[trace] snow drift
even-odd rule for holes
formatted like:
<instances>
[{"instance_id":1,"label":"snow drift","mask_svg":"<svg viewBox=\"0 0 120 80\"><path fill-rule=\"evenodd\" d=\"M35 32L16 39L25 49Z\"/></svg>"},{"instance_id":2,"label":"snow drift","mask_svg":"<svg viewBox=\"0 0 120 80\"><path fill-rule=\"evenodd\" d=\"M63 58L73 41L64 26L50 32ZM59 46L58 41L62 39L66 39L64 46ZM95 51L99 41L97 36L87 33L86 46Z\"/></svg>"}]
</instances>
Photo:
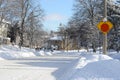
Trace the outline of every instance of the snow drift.
<instances>
[{"instance_id":1,"label":"snow drift","mask_svg":"<svg viewBox=\"0 0 120 80\"><path fill-rule=\"evenodd\" d=\"M52 54L52 52L48 51L42 51L44 50L36 51L33 49L22 47L20 50L19 46L14 45L16 46L8 45L1 45L0 48L0 60L11 59L19 58L28 57L42 56L51 56Z\"/></svg>"},{"instance_id":2,"label":"snow drift","mask_svg":"<svg viewBox=\"0 0 120 80\"><path fill-rule=\"evenodd\" d=\"M115 60L110 57L106 55L98 55L86 54L82 55L84 54L81 55L85 57L80 58L76 64L75 68L74 69L74 74L68 79L71 80L120 80L120 75L119 77L120 71L119 72L120 68L120 62L119 60Z\"/></svg>"}]
</instances>

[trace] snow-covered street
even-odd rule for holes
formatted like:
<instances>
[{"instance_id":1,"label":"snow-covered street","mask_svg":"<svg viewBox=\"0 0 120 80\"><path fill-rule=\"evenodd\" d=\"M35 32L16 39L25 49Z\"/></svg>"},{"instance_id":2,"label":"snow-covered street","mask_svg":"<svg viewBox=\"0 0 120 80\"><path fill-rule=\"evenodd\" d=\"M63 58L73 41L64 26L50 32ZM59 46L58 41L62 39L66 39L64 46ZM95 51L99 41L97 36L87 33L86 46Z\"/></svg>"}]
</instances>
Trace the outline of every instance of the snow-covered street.
<instances>
[{"instance_id":1,"label":"snow-covered street","mask_svg":"<svg viewBox=\"0 0 120 80\"><path fill-rule=\"evenodd\" d=\"M22 47L21 51L17 46L13 46L9 45L11 46L1 46L0 51L0 80L120 80L119 73L120 75L120 54L115 52L116 51L111 51L110 50L109 55L98 54L98 52L96 53L88 52L84 49L79 50L79 53L77 50L61 51L55 51L53 52L49 51L45 51L39 50L41 51L36 51L33 49L31 49L23 47Z\"/></svg>"},{"instance_id":2,"label":"snow-covered street","mask_svg":"<svg viewBox=\"0 0 120 80\"><path fill-rule=\"evenodd\" d=\"M0 80L120 80L120 0L0 0Z\"/></svg>"},{"instance_id":3,"label":"snow-covered street","mask_svg":"<svg viewBox=\"0 0 120 80\"><path fill-rule=\"evenodd\" d=\"M61 56L43 56L39 57L25 58L24 58L16 60L4 60L0 62L0 79L5 80L62 80L62 77L66 74L67 70L68 70L75 64L74 61L76 61L78 57L74 57L66 56L67 57Z\"/></svg>"}]
</instances>

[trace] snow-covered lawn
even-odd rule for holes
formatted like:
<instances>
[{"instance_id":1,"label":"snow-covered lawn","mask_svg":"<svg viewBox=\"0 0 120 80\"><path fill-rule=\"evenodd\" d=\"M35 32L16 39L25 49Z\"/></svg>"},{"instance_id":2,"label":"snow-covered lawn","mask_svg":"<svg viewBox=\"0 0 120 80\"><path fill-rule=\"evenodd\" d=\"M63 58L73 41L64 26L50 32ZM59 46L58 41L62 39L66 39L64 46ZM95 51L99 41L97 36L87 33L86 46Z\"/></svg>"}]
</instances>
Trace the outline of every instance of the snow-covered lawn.
<instances>
[{"instance_id":1,"label":"snow-covered lawn","mask_svg":"<svg viewBox=\"0 0 120 80\"><path fill-rule=\"evenodd\" d=\"M19 49L18 46L1 46L0 49L0 79L3 80L120 80L120 54L115 52L116 51L109 51L109 57L108 55L96 54L91 52L87 53L86 50L81 50L78 52L77 50L67 51L53 51L55 52L47 51L37 51L37 52L33 49L25 48Z\"/></svg>"}]
</instances>

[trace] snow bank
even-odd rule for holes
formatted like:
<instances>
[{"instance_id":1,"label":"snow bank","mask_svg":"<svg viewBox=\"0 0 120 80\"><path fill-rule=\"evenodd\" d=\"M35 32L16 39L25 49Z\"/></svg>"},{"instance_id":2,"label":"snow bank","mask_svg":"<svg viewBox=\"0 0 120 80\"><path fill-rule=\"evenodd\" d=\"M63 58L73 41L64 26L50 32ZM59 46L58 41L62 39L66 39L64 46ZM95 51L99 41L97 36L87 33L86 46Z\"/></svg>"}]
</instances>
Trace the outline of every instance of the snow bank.
<instances>
[{"instance_id":1,"label":"snow bank","mask_svg":"<svg viewBox=\"0 0 120 80\"><path fill-rule=\"evenodd\" d=\"M0 60L9 59L19 58L28 57L41 56L51 56L53 53L50 51L46 51L40 50L42 51L36 51L33 49L22 47L20 50L19 46L14 45L16 46L8 45L1 45L0 48Z\"/></svg>"},{"instance_id":2,"label":"snow bank","mask_svg":"<svg viewBox=\"0 0 120 80\"><path fill-rule=\"evenodd\" d=\"M116 60L102 60L104 61L99 61L87 64L87 65L82 68L80 68L76 69L76 71L74 75L73 75L71 80L120 80L120 75L119 77L120 71L119 72L120 68L120 62Z\"/></svg>"},{"instance_id":3,"label":"snow bank","mask_svg":"<svg viewBox=\"0 0 120 80\"><path fill-rule=\"evenodd\" d=\"M44 56L44 51L40 50L42 51L36 51L36 56Z\"/></svg>"},{"instance_id":4,"label":"snow bank","mask_svg":"<svg viewBox=\"0 0 120 80\"><path fill-rule=\"evenodd\" d=\"M9 46L3 45L0 47L0 60L5 59L11 59L16 58L29 57L35 56L34 52L35 51L28 48L24 48L20 49L19 48L18 46L14 46L10 45Z\"/></svg>"},{"instance_id":5,"label":"snow bank","mask_svg":"<svg viewBox=\"0 0 120 80\"><path fill-rule=\"evenodd\" d=\"M103 60L107 60L112 59L112 58L106 55L98 54L81 54L81 58L79 58L78 62L76 64L76 68L81 68L85 66L89 63L98 61Z\"/></svg>"},{"instance_id":6,"label":"snow bank","mask_svg":"<svg viewBox=\"0 0 120 80\"><path fill-rule=\"evenodd\" d=\"M44 56L48 55L51 56L52 54L52 52L50 51L46 51L40 50L42 51L37 51L36 54L38 56Z\"/></svg>"},{"instance_id":7,"label":"snow bank","mask_svg":"<svg viewBox=\"0 0 120 80\"><path fill-rule=\"evenodd\" d=\"M83 57L79 59L77 63L76 62L76 66L74 70L74 74L68 79L71 80L120 80L120 75L119 77L120 71L119 71L120 69L120 61L112 59L112 58L106 55L101 55L103 54L99 55L85 54L84 55L82 54Z\"/></svg>"},{"instance_id":8,"label":"snow bank","mask_svg":"<svg viewBox=\"0 0 120 80\"><path fill-rule=\"evenodd\" d=\"M118 53L115 51L111 51L111 53L110 51L108 55L113 58L116 59L120 60L120 52Z\"/></svg>"},{"instance_id":9,"label":"snow bank","mask_svg":"<svg viewBox=\"0 0 120 80\"><path fill-rule=\"evenodd\" d=\"M82 53L86 53L88 51L84 50L78 50L80 51L76 50L69 50L67 51L53 51L52 54L55 55L62 56L60 55L67 56L78 56Z\"/></svg>"},{"instance_id":10,"label":"snow bank","mask_svg":"<svg viewBox=\"0 0 120 80\"><path fill-rule=\"evenodd\" d=\"M6 60L4 59L0 57L0 60Z\"/></svg>"},{"instance_id":11,"label":"snow bank","mask_svg":"<svg viewBox=\"0 0 120 80\"><path fill-rule=\"evenodd\" d=\"M52 54L52 52L45 52L45 54L51 56Z\"/></svg>"},{"instance_id":12,"label":"snow bank","mask_svg":"<svg viewBox=\"0 0 120 80\"><path fill-rule=\"evenodd\" d=\"M109 56L115 59L116 59L120 60L120 54L118 53L116 54L109 54Z\"/></svg>"}]
</instances>

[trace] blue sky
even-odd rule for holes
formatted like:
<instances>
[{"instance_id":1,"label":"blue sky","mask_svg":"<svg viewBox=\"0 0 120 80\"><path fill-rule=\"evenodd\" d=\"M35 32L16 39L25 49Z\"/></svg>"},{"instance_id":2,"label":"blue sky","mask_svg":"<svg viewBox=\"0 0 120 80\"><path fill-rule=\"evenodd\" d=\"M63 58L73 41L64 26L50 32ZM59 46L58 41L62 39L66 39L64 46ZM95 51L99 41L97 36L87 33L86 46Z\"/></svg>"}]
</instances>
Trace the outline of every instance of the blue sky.
<instances>
[{"instance_id":1,"label":"blue sky","mask_svg":"<svg viewBox=\"0 0 120 80\"><path fill-rule=\"evenodd\" d=\"M72 11L74 0L34 0L38 2L36 3L40 3L41 6L45 13L45 20L43 24L44 24L44 27L43 28L48 31L52 31L50 30L56 31L58 28L60 23L65 24L67 24L68 21L72 15L72 12L74 11Z\"/></svg>"}]
</instances>

